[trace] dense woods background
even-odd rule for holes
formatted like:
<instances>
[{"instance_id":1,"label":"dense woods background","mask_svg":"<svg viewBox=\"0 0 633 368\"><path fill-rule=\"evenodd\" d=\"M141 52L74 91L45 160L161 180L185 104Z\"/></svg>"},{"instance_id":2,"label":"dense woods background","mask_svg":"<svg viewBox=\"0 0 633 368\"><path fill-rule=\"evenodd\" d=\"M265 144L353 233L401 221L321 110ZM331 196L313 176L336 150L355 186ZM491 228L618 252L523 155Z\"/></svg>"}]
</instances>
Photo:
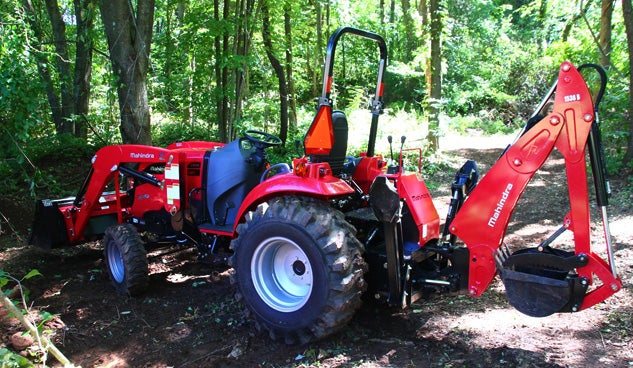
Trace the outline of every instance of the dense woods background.
<instances>
[{"instance_id":1,"label":"dense woods background","mask_svg":"<svg viewBox=\"0 0 633 368\"><path fill-rule=\"evenodd\" d=\"M161 0L4 0L0 5L0 174L7 179L3 192L29 187L33 196L44 177L37 163L43 156L58 162L94 151L95 146L120 143L165 144L184 139L231 140L250 127L278 134L291 152L295 137L301 137L312 118L315 97L319 95L325 48L329 34L339 26L348 25L379 33L388 42L389 56L386 79L386 121L408 120L425 135L423 143L432 151L438 148L438 138L445 129L479 129L489 132L514 130L521 126L554 80L560 63L566 59L576 64L599 63L607 69L610 84L600 113L611 172L628 168L633 157L631 77L631 54L633 50L633 23L631 19L631 0L530 1L526 0L405 0L352 1L308 0L299 1L241 0L189 1ZM375 77L377 54L374 43L344 38L335 57L335 107L351 111L367 107Z\"/></svg>"}]
</instances>

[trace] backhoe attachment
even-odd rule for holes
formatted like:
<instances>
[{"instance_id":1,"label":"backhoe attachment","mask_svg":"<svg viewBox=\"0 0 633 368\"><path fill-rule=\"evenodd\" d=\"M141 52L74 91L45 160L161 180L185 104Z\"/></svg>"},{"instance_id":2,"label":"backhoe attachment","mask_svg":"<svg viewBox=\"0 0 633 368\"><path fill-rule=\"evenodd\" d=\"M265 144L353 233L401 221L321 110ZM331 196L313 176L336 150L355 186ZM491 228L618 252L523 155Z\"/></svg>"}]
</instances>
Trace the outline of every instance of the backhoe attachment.
<instances>
[{"instance_id":1,"label":"backhoe attachment","mask_svg":"<svg viewBox=\"0 0 633 368\"><path fill-rule=\"evenodd\" d=\"M566 62L561 65L559 77L546 99L555 94L552 111L530 121L520 136L505 152L472 192L450 225L450 232L465 241L470 253L468 292L474 296L481 295L497 272L506 287L508 302L524 314L540 317L560 312L577 312L603 301L622 287L613 259L606 215L606 184L602 147L600 147L597 107L606 82L601 72L603 82L594 107L591 95L581 74L572 64ZM519 250L511 254L503 243L509 221L519 199L532 177L550 155L554 147L564 156L570 209L560 229L537 247ZM589 152L598 203L602 210L606 249L608 263L593 251L590 234L590 219L586 153ZM555 249L550 245L559 235L568 230L573 232L574 250ZM541 109L548 104L541 103Z\"/></svg>"}]
</instances>

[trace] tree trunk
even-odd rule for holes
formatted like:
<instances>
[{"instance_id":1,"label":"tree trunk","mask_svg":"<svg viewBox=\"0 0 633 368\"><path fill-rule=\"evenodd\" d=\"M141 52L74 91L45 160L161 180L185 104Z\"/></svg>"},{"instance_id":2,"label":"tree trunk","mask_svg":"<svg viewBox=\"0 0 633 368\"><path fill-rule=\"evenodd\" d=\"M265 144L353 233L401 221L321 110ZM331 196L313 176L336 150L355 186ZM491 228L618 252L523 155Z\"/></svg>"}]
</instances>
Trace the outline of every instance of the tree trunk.
<instances>
[{"instance_id":1,"label":"tree trunk","mask_svg":"<svg viewBox=\"0 0 633 368\"><path fill-rule=\"evenodd\" d=\"M380 0L379 3L379 22L381 30L384 31L385 27L384 28L385 22L385 0Z\"/></svg>"},{"instance_id":2,"label":"tree trunk","mask_svg":"<svg viewBox=\"0 0 633 368\"><path fill-rule=\"evenodd\" d=\"M225 128L225 136L221 141L226 142L232 140L233 136L232 121L228 120L230 116L229 111L229 98L228 94L229 88L229 69L228 64L224 62L221 69L221 81L222 95L221 99L223 114L223 121ZM230 45L229 40L229 33L225 31L222 38L222 53L223 57L228 58L229 56ZM224 0L223 9L223 20L228 22L230 13L230 0Z\"/></svg>"},{"instance_id":3,"label":"tree trunk","mask_svg":"<svg viewBox=\"0 0 633 368\"><path fill-rule=\"evenodd\" d=\"M118 96L121 122L120 129L123 143L142 144L151 144L150 116L147 91L147 74L152 34L154 10L154 0L139 1L135 13L130 1L122 0L100 0L100 7L101 15L108 43L113 72L117 79L116 83Z\"/></svg>"},{"instance_id":4,"label":"tree trunk","mask_svg":"<svg viewBox=\"0 0 633 368\"><path fill-rule=\"evenodd\" d=\"M33 49L38 51L35 54L37 62L38 71L44 84L48 102L50 107L52 120L56 130L59 134L64 120L59 95L56 93L52 77L48 59L46 57L47 54L43 48L44 42L44 33L41 26L41 23L37 16L37 13L30 0L23 0L23 8L26 15L29 25L35 36L35 40L31 39L30 42Z\"/></svg>"},{"instance_id":5,"label":"tree trunk","mask_svg":"<svg viewBox=\"0 0 633 368\"><path fill-rule=\"evenodd\" d=\"M442 20L440 12L440 4L441 0L430 0L429 8L430 14L430 31L431 49L429 91L429 134L430 148L432 152L437 151L439 147L439 122L441 95L442 94L441 61L442 56L441 47Z\"/></svg>"},{"instance_id":6,"label":"tree trunk","mask_svg":"<svg viewBox=\"0 0 633 368\"><path fill-rule=\"evenodd\" d=\"M313 76L313 81L312 86L313 96L317 96L319 92L320 88L320 80L318 76L318 72L323 69L321 66L324 61L323 55L324 43L323 45L322 24L322 13L321 4L318 0L314 2L316 18L316 40L317 38L315 54L316 56L314 61L315 65Z\"/></svg>"},{"instance_id":7,"label":"tree trunk","mask_svg":"<svg viewBox=\"0 0 633 368\"><path fill-rule=\"evenodd\" d=\"M277 58L275 56L273 52L270 24L269 11L267 0L262 0L262 34L265 51L278 79L279 84L280 104L280 126L279 137L285 145L288 132L288 93L285 78L284 69Z\"/></svg>"},{"instance_id":8,"label":"tree trunk","mask_svg":"<svg viewBox=\"0 0 633 368\"><path fill-rule=\"evenodd\" d=\"M423 34L426 34L426 29L428 26L429 21L428 20L428 13L427 0L419 0L418 7L418 12L421 18L423 29Z\"/></svg>"},{"instance_id":9,"label":"tree trunk","mask_svg":"<svg viewBox=\"0 0 633 368\"><path fill-rule=\"evenodd\" d=\"M73 92L74 108L74 114L82 119L80 123L75 123L75 136L83 138L87 138L87 128L86 124L89 111L90 91L91 87L92 65L92 50L93 42L90 33L93 28L94 14L93 8L94 0L74 0L74 6L77 26L76 49Z\"/></svg>"},{"instance_id":10,"label":"tree trunk","mask_svg":"<svg viewBox=\"0 0 633 368\"><path fill-rule=\"evenodd\" d=\"M248 86L249 65L246 56L250 53L252 21L254 8L255 4L254 0L240 0L236 6L236 16L238 27L236 34L236 38L234 42L234 49L233 53L241 59L241 67L233 67L233 75L235 90L234 102L229 117L229 121L239 121L242 117L243 103L244 97L247 92ZM234 135L232 128L229 135Z\"/></svg>"},{"instance_id":11,"label":"tree trunk","mask_svg":"<svg viewBox=\"0 0 633 368\"><path fill-rule=\"evenodd\" d=\"M224 92L223 91L221 82L222 80L222 40L220 35L217 35L214 40L215 61L214 70L215 68L216 90L216 118L218 126L218 139L222 142L227 142L227 128L225 111L222 96ZM220 21L219 4L220 0L214 0L214 19L219 25Z\"/></svg>"},{"instance_id":12,"label":"tree trunk","mask_svg":"<svg viewBox=\"0 0 633 368\"><path fill-rule=\"evenodd\" d=\"M62 114L61 125L56 127L58 134L65 134L67 133L74 134L74 125L72 117L73 113L73 92L71 75L71 66L67 43L65 25L60 12L57 0L45 0L46 7L53 33L56 56L56 65L60 81L61 111Z\"/></svg>"},{"instance_id":13,"label":"tree trunk","mask_svg":"<svg viewBox=\"0 0 633 368\"><path fill-rule=\"evenodd\" d=\"M290 131L294 133L297 129L296 92L293 77L293 53L291 18L291 0L285 0L284 5L284 27L285 31L286 55L286 79L288 87L288 98L290 107L289 118Z\"/></svg>"},{"instance_id":14,"label":"tree trunk","mask_svg":"<svg viewBox=\"0 0 633 368\"><path fill-rule=\"evenodd\" d=\"M601 13L600 28L599 41L599 45L601 53L600 58L600 65L606 68L610 65L611 43L611 38L612 18L614 2L613 0L602 0Z\"/></svg>"},{"instance_id":15,"label":"tree trunk","mask_svg":"<svg viewBox=\"0 0 633 368\"><path fill-rule=\"evenodd\" d=\"M413 60L413 53L416 47L415 42L416 39L414 29L414 22L412 17L410 13L410 5L409 0L401 0L401 3L403 15L402 23L403 22L405 28L404 53L403 58L403 62L407 63Z\"/></svg>"},{"instance_id":16,"label":"tree trunk","mask_svg":"<svg viewBox=\"0 0 633 368\"><path fill-rule=\"evenodd\" d=\"M173 55L175 51L175 41L172 32L172 21L173 15L178 4L175 4L171 2L167 2L166 6L167 8L165 13L164 28L165 26L164 35L166 40L165 44L164 67L164 76L165 80L169 81L172 75L172 71L174 67ZM164 97L167 112L173 112L177 110L174 103L174 90L168 87L163 89L162 93ZM185 118L188 122L192 122L191 117L189 115L190 109L184 111L186 115Z\"/></svg>"},{"instance_id":17,"label":"tree trunk","mask_svg":"<svg viewBox=\"0 0 633 368\"><path fill-rule=\"evenodd\" d=\"M331 30L330 28L331 24L331 20L330 16L331 12L331 5L329 0L325 0L325 4L326 16L325 22L327 30L327 35L331 34Z\"/></svg>"},{"instance_id":18,"label":"tree trunk","mask_svg":"<svg viewBox=\"0 0 633 368\"><path fill-rule=\"evenodd\" d=\"M561 34L561 41L565 42L567 41L572 29L574 25L580 18L584 17L590 7L592 3L592 0L588 0L585 4L585 6L576 14L573 17L565 26Z\"/></svg>"},{"instance_id":19,"label":"tree trunk","mask_svg":"<svg viewBox=\"0 0 633 368\"><path fill-rule=\"evenodd\" d=\"M47 33L44 29L42 22L38 17L38 12L30 0L23 0L23 7L37 43L31 41L31 47L39 51L36 55L39 73L44 84L47 97L51 109L53 122L57 134L72 134L78 137L86 138L87 132L85 123L78 124L77 116L81 116L85 121L85 116L88 112L89 104L92 57L92 39L89 33L93 26L93 16L89 8L89 3L94 0L74 0L74 8L76 20L75 53L75 67L73 71L66 33L66 27L57 0L45 0L46 10L51 27L55 53L51 52L43 46L51 42L45 39ZM49 65L54 65L57 74L55 79ZM48 55L54 55L55 60L51 61Z\"/></svg>"},{"instance_id":20,"label":"tree trunk","mask_svg":"<svg viewBox=\"0 0 633 368\"><path fill-rule=\"evenodd\" d=\"M545 23L547 15L548 4L548 0L541 0L539 7L538 13L537 24L536 28L539 30L535 36L536 37L537 47L539 54L542 54L545 48L545 43L547 38L546 33L541 30L546 29Z\"/></svg>"},{"instance_id":21,"label":"tree trunk","mask_svg":"<svg viewBox=\"0 0 633 368\"><path fill-rule=\"evenodd\" d=\"M629 63L633 63L633 9L631 0L622 0L623 15L625 26L629 59ZM629 134L626 154L624 158L624 163L627 164L633 160L633 93L630 92L633 91L633 72L629 71L629 95L628 118L627 116Z\"/></svg>"}]
</instances>

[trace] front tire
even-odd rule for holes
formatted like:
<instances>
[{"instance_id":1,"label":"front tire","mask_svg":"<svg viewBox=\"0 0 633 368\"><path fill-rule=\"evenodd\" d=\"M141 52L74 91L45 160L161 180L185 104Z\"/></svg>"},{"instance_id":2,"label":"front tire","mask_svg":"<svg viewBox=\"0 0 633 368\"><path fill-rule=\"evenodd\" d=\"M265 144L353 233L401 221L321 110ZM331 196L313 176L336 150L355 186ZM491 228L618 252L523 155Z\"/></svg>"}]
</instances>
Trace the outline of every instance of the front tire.
<instances>
[{"instance_id":1,"label":"front tire","mask_svg":"<svg viewBox=\"0 0 633 368\"><path fill-rule=\"evenodd\" d=\"M260 205L257 210L248 214L245 223L239 225L237 229L239 236L230 244L235 253L229 261L235 270L233 277L239 288L238 298L244 302L255 318L258 328L266 330L273 339L282 339L289 343L305 343L331 334L341 329L352 317L361 304L361 296L366 287L363 277L366 267L361 254L363 245L354 237L355 229L344 220L343 214L316 200L296 197L280 197Z\"/></svg>"},{"instance_id":2,"label":"front tire","mask_svg":"<svg viewBox=\"0 0 633 368\"><path fill-rule=\"evenodd\" d=\"M130 224L117 224L106 229L103 241L104 249L104 258L109 277L114 287L118 293L125 295L135 296L145 291L149 282L149 270L146 250L140 236L134 226Z\"/></svg>"}]
</instances>

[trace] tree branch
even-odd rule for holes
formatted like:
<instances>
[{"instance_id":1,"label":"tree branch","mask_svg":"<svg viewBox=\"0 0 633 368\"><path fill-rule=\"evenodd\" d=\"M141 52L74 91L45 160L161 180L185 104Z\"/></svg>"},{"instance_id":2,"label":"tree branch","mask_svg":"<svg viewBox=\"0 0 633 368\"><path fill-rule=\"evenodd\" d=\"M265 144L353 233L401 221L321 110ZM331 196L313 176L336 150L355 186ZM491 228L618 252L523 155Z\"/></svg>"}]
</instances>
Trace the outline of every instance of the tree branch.
<instances>
[{"instance_id":1,"label":"tree branch","mask_svg":"<svg viewBox=\"0 0 633 368\"><path fill-rule=\"evenodd\" d=\"M12 315L16 317L34 338L43 343L42 349L46 349L49 352L65 367L75 367L66 356L46 337L40 335L36 327L29 321L25 317L21 312L4 293L0 293L2 297L0 300L2 304Z\"/></svg>"},{"instance_id":2,"label":"tree branch","mask_svg":"<svg viewBox=\"0 0 633 368\"><path fill-rule=\"evenodd\" d=\"M591 26L586 16L586 12L581 15L581 16L585 23L591 35L593 40L597 47L602 57L606 57L606 55L603 49L600 44L599 40L597 36L591 27ZM609 60L609 65L611 68L613 70L618 74L619 78L625 79L626 77L623 72L622 72L610 61ZM581 0L580 5L582 8L582 0Z\"/></svg>"}]
</instances>

